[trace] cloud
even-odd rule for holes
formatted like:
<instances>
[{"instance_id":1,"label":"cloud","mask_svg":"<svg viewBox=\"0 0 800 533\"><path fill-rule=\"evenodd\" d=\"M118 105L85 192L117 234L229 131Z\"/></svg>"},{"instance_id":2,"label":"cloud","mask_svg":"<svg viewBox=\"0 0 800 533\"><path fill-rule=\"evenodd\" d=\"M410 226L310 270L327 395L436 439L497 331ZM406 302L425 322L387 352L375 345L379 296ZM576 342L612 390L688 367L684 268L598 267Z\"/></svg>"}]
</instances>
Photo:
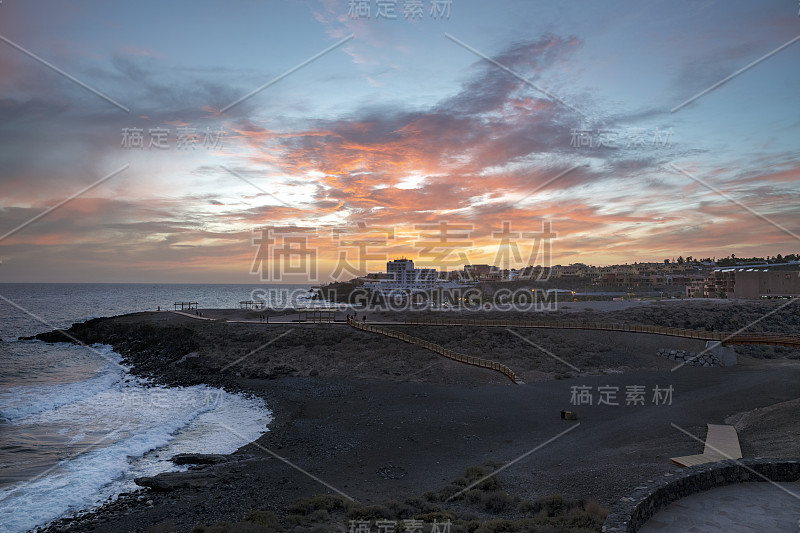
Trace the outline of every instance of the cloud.
<instances>
[{"instance_id":1,"label":"cloud","mask_svg":"<svg viewBox=\"0 0 800 533\"><path fill-rule=\"evenodd\" d=\"M252 255L250 228L293 223L312 225L323 231L359 223L396 228L397 237L389 252L418 253L416 226L443 222L469 225L475 260L493 261L494 233L507 221L518 231L537 231L545 219L552 220L564 261L581 260L580 253L597 252L624 260L681 248L692 241L694 255L725 241L754 246L785 241L785 236L670 169L669 162L696 159L702 152L677 146L670 149L581 148L572 145L572 130L585 124L576 113L483 59L474 62L453 93L429 104L406 107L400 104L363 105L321 118L262 120L257 103L249 100L225 113L217 111L270 77L246 71L175 68L154 53L123 50L104 64L80 58L64 66L132 107L132 114L125 114L77 86L38 66L0 58L1 86L8 90L0 101L0 164L4 171L0 184L0 228L12 229L124 163L131 162L131 170L66 205L0 244L4 273L24 274L26 265L57 258L78 272L93 265L118 279L171 271L212 272L248 271ZM794 154L784 154L779 161L764 161L763 169L728 161L708 171L752 207L791 228L797 198L789 189L800 177ZM512 43L493 58L532 81L563 77L560 66L585 45L578 38L546 35L536 40ZM168 127L174 136L177 127L226 129L225 148L214 153L120 149L121 129ZM663 118L664 110L645 109L613 114L588 97L571 102L605 120L587 127L621 128ZM349 49L356 61L366 45L391 46L372 26ZM334 27L359 28L331 13L333 3L317 19ZM337 257L336 243L328 236L318 244L326 260ZM252 187L221 169L223 163L257 185ZM730 51L730 62L747 50ZM691 65L682 76L693 75Z\"/></svg>"},{"instance_id":2,"label":"cloud","mask_svg":"<svg viewBox=\"0 0 800 533\"><path fill-rule=\"evenodd\" d=\"M250 164L269 166L288 176L321 175L315 182L317 202L341 201L338 210L362 215L367 210L378 207L408 213L414 205L421 209L456 209L468 207L472 198L494 193L499 189L522 192L568 167L562 160L576 155L570 145L569 124L577 122L574 113L541 95L519 80L483 60L473 65L473 72L457 93L423 110L405 110L392 107L366 107L339 119L310 121L308 128L297 131L273 131L248 122L235 126L236 134L251 147ZM538 41L514 44L497 57L504 64L535 80L539 73L565 57L580 44L577 40L547 36ZM417 176L418 186L412 189L397 187L411 176ZM554 184L556 188L573 186L579 173Z\"/></svg>"}]
</instances>

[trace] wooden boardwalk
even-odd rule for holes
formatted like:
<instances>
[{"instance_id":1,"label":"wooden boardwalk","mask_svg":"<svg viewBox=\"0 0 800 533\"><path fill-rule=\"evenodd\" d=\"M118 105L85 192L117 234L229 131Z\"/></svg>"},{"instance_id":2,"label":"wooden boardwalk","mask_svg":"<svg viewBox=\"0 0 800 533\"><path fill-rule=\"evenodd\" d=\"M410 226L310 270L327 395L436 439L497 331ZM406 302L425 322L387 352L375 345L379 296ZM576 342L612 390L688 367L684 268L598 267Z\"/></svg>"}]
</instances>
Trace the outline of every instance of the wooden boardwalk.
<instances>
[{"instance_id":1,"label":"wooden boardwalk","mask_svg":"<svg viewBox=\"0 0 800 533\"><path fill-rule=\"evenodd\" d=\"M718 425L708 424L708 430L703 453L701 454L671 458L671 461L681 466L686 467L712 462L716 462L728 459L738 459L742 458L742 454L737 433L733 425Z\"/></svg>"},{"instance_id":2,"label":"wooden boardwalk","mask_svg":"<svg viewBox=\"0 0 800 533\"><path fill-rule=\"evenodd\" d=\"M517 328L570 329L611 331L654 334L719 342L723 345L750 344L771 345L800 348L800 336L768 333L722 332L667 327L663 326L577 321L511 320L444 319L406 319L402 321L388 321L374 322L373 324L391 326L395 325L433 326L509 327ZM291 324L317 324L322 323L346 325L345 321L330 320L316 321L278 320L274 318L267 322L240 320L221 320L232 323ZM205 317L199 317L189 313L178 311L170 311L191 318L210 320L220 320Z\"/></svg>"},{"instance_id":3,"label":"wooden boardwalk","mask_svg":"<svg viewBox=\"0 0 800 533\"><path fill-rule=\"evenodd\" d=\"M800 347L800 336L768 333L720 332L667 327L662 326L580 321L507 320L435 319L423 320L405 319L404 325L433 326L509 327L526 328L575 329L613 331L645 333L721 342L723 345L744 344L754 344L775 345L791 347Z\"/></svg>"},{"instance_id":4,"label":"wooden boardwalk","mask_svg":"<svg viewBox=\"0 0 800 533\"><path fill-rule=\"evenodd\" d=\"M525 384L511 369L504 364L489 360L463 354L447 349L440 345L390 329L350 319L347 324L359 330L382 334L388 337L398 339L402 341L420 346L450 359L460 362L497 371L503 374L510 379L516 384Z\"/></svg>"},{"instance_id":5,"label":"wooden boardwalk","mask_svg":"<svg viewBox=\"0 0 800 533\"><path fill-rule=\"evenodd\" d=\"M506 320L448 319L406 319L402 322L388 321L368 324L351 319L346 322L340 321L279 321L274 318L268 322L241 320L231 320L202 317L179 311L169 311L186 317L202 320L217 320L230 323L270 325L303 325L318 324L349 325L357 329L377 333L423 347L453 360L501 372L516 384L523 384L522 380L506 365L493 361L459 353L431 342L381 326L408 325L429 327L433 326L502 327L525 328L596 330L642 333L680 337L711 341L719 341L722 345L737 344L765 344L800 348L800 336L762 333L746 333L740 332L728 333L649 325L637 325L580 321ZM735 445L738 450L738 437Z\"/></svg>"}]
</instances>

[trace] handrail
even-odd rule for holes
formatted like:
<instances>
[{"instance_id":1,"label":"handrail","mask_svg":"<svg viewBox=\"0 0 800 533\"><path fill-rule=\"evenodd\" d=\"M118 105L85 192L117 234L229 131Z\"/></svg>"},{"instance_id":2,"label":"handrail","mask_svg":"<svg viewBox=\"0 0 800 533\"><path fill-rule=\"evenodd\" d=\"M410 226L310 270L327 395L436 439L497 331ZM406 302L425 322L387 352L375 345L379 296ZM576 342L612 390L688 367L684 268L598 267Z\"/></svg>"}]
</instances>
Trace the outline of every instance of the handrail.
<instances>
[{"instance_id":1,"label":"handrail","mask_svg":"<svg viewBox=\"0 0 800 533\"><path fill-rule=\"evenodd\" d=\"M770 333L736 332L722 332L686 329L654 325L645 325L614 323L565 321L520 320L434 319L420 320L405 318L404 325L433 326L465 326L570 329L598 330L647 333L714 341L721 341L723 345L738 344L751 344L772 345L792 347L800 347L800 336Z\"/></svg>"},{"instance_id":2,"label":"handrail","mask_svg":"<svg viewBox=\"0 0 800 533\"><path fill-rule=\"evenodd\" d=\"M347 323L354 328L362 330L381 334L393 338L397 338L411 344L418 345L450 359L472 365L495 370L503 374L510 379L516 384L524 384L520 378L508 367L504 364L493 361L459 353L432 342L386 328L360 322L350 318Z\"/></svg>"}]
</instances>

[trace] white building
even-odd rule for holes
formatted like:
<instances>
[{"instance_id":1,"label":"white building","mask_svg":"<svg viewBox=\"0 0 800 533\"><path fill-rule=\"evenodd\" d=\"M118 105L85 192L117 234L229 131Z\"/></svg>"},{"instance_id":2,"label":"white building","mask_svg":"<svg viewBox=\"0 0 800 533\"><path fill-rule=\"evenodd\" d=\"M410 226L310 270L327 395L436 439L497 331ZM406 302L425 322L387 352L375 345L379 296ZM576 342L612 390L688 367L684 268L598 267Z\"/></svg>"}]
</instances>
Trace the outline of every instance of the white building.
<instances>
[{"instance_id":1,"label":"white building","mask_svg":"<svg viewBox=\"0 0 800 533\"><path fill-rule=\"evenodd\" d=\"M429 291L436 287L438 275L437 270L433 268L414 268L414 264L412 260L406 259L397 259L387 262L387 279L366 283L365 286L371 290L376 290L386 294L404 294Z\"/></svg>"}]
</instances>

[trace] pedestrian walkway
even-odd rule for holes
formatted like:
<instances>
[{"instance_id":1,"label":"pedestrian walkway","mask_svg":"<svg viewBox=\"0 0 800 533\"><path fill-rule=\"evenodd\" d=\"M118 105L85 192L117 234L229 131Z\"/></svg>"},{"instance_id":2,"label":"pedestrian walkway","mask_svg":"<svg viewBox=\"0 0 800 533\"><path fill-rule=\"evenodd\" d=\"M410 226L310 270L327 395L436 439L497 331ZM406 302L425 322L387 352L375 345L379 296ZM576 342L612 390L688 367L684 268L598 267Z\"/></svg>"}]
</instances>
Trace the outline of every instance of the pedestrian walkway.
<instances>
[{"instance_id":1,"label":"pedestrian walkway","mask_svg":"<svg viewBox=\"0 0 800 533\"><path fill-rule=\"evenodd\" d=\"M775 334L737 332L729 333L658 326L617 323L601 323L584 321L500 320L436 319L404 319L369 322L383 326L393 325L422 326L484 327L562 329L596 330L654 334L714 341L720 341L723 345L742 344L753 344L800 347L800 336ZM346 325L346 322L308 320L306 323L335 323ZM173 312L194 318L191 314L174 311ZM296 321L285 323L298 323Z\"/></svg>"},{"instance_id":2,"label":"pedestrian walkway","mask_svg":"<svg viewBox=\"0 0 800 533\"><path fill-rule=\"evenodd\" d=\"M450 359L467 364L490 369L500 372L510 379L516 384L521 385L525 384L507 365L490 360L467 355L448 349L438 344L428 341L400 332L364 322L360 322L351 318L346 323L357 329L377 333L392 338L398 339L408 343L418 345Z\"/></svg>"},{"instance_id":3,"label":"pedestrian walkway","mask_svg":"<svg viewBox=\"0 0 800 533\"><path fill-rule=\"evenodd\" d=\"M770 482L750 482L727 486L688 496L677 501L657 513L639 529L639 533L671 533L682 532L715 533L797 533L800 529L800 482L774 484Z\"/></svg>"},{"instance_id":4,"label":"pedestrian walkway","mask_svg":"<svg viewBox=\"0 0 800 533\"><path fill-rule=\"evenodd\" d=\"M212 318L199 316L192 313L185 312L179 311L168 311L179 315L180 315L195 319L202 320L216 320Z\"/></svg>"},{"instance_id":5,"label":"pedestrian walkway","mask_svg":"<svg viewBox=\"0 0 800 533\"><path fill-rule=\"evenodd\" d=\"M742 458L742 454L737 433L733 425L720 425L708 424L708 430L705 442L704 452L700 454L671 458L671 461L680 466L687 467L729 459L738 459Z\"/></svg>"}]
</instances>

